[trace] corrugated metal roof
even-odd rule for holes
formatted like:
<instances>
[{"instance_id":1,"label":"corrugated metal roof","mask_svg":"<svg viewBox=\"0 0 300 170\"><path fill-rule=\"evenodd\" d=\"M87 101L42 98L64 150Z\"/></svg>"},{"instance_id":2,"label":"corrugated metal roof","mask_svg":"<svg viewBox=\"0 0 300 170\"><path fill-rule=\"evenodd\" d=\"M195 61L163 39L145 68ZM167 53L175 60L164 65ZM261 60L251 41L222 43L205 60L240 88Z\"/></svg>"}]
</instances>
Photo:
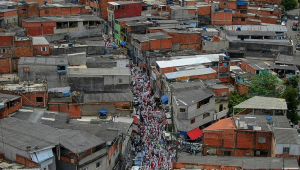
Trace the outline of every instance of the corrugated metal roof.
<instances>
[{"instance_id":1,"label":"corrugated metal roof","mask_svg":"<svg viewBox=\"0 0 300 170\"><path fill-rule=\"evenodd\" d=\"M133 101L133 94L131 92L127 92L125 93L100 93L84 94L83 97L84 103L89 103L106 102L129 102Z\"/></svg>"},{"instance_id":2,"label":"corrugated metal roof","mask_svg":"<svg viewBox=\"0 0 300 170\"><path fill-rule=\"evenodd\" d=\"M212 96L214 95L213 91L209 89L197 89L193 90L183 91L178 92L174 92L173 94L173 98L176 105L181 106L190 106L202 100Z\"/></svg>"},{"instance_id":3,"label":"corrugated metal roof","mask_svg":"<svg viewBox=\"0 0 300 170\"><path fill-rule=\"evenodd\" d=\"M49 45L49 42L43 37L32 37L33 45Z\"/></svg>"},{"instance_id":4,"label":"corrugated metal roof","mask_svg":"<svg viewBox=\"0 0 300 170\"><path fill-rule=\"evenodd\" d=\"M179 71L170 73L166 73L165 75L167 79L176 79L180 77L189 76L203 75L207 74L216 73L216 71L211 68L206 68L202 69L197 69L191 70Z\"/></svg>"},{"instance_id":5,"label":"corrugated metal roof","mask_svg":"<svg viewBox=\"0 0 300 170\"><path fill-rule=\"evenodd\" d=\"M251 98L233 107L233 108L250 109L263 109L280 110L287 110L287 105L285 99L279 98L267 97L255 96Z\"/></svg>"},{"instance_id":6,"label":"corrugated metal roof","mask_svg":"<svg viewBox=\"0 0 300 170\"><path fill-rule=\"evenodd\" d=\"M225 24L224 29L227 30L235 30L239 27L243 32L243 30L254 31L270 31L281 32L285 32L287 31L287 27L286 26L278 25L228 25L226 26Z\"/></svg>"},{"instance_id":7,"label":"corrugated metal roof","mask_svg":"<svg viewBox=\"0 0 300 170\"><path fill-rule=\"evenodd\" d=\"M291 128L273 128L274 136L275 136L276 144L300 144L298 140L298 134L297 129Z\"/></svg>"},{"instance_id":8,"label":"corrugated metal roof","mask_svg":"<svg viewBox=\"0 0 300 170\"><path fill-rule=\"evenodd\" d=\"M126 75L131 76L129 68L125 67L115 67L113 68L69 68L68 71L68 76L71 77L102 77L105 75Z\"/></svg>"},{"instance_id":9,"label":"corrugated metal roof","mask_svg":"<svg viewBox=\"0 0 300 170\"><path fill-rule=\"evenodd\" d=\"M62 65L68 65L68 59L59 57L21 57L19 60L19 65L50 65L55 66L60 65L64 66Z\"/></svg>"}]
</instances>

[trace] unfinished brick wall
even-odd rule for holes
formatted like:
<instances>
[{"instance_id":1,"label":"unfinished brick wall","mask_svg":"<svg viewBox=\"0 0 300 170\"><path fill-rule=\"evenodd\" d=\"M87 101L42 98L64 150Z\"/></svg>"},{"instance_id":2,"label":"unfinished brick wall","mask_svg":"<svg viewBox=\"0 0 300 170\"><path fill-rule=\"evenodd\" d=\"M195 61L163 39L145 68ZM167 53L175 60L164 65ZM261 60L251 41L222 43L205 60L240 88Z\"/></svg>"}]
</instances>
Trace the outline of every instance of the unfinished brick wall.
<instances>
[{"instance_id":1,"label":"unfinished brick wall","mask_svg":"<svg viewBox=\"0 0 300 170\"><path fill-rule=\"evenodd\" d=\"M9 58L0 58L0 74L3 74L10 73L10 65Z\"/></svg>"},{"instance_id":2,"label":"unfinished brick wall","mask_svg":"<svg viewBox=\"0 0 300 170\"><path fill-rule=\"evenodd\" d=\"M50 55L50 46L48 45L36 45L32 46L34 47L34 55ZM46 51L42 51L42 47L46 47Z\"/></svg>"},{"instance_id":3,"label":"unfinished brick wall","mask_svg":"<svg viewBox=\"0 0 300 170\"><path fill-rule=\"evenodd\" d=\"M227 97L229 94L229 88L224 88L222 89L213 89L214 93L215 91L215 96L217 97L221 97L223 92L226 92Z\"/></svg>"},{"instance_id":4,"label":"unfinished brick wall","mask_svg":"<svg viewBox=\"0 0 300 170\"><path fill-rule=\"evenodd\" d=\"M25 28L26 32L25 31L26 35L35 36L50 34L54 34L54 27L56 27L56 22L27 22L23 21L22 24L22 28Z\"/></svg>"},{"instance_id":5,"label":"unfinished brick wall","mask_svg":"<svg viewBox=\"0 0 300 170\"><path fill-rule=\"evenodd\" d=\"M23 57L32 57L33 55L33 49L32 40L27 40L29 41L25 40L27 41L14 41L14 54L13 56L18 58Z\"/></svg>"},{"instance_id":6,"label":"unfinished brick wall","mask_svg":"<svg viewBox=\"0 0 300 170\"><path fill-rule=\"evenodd\" d=\"M11 16L18 15L17 10L13 10L15 11L11 11L0 13L0 17L7 17Z\"/></svg>"},{"instance_id":7,"label":"unfinished brick wall","mask_svg":"<svg viewBox=\"0 0 300 170\"><path fill-rule=\"evenodd\" d=\"M39 164L37 164L37 163L32 161L27 158L21 156L17 154L16 155L16 162L27 167L33 167Z\"/></svg>"},{"instance_id":8,"label":"unfinished brick wall","mask_svg":"<svg viewBox=\"0 0 300 170\"><path fill-rule=\"evenodd\" d=\"M211 24L216 25L232 25L232 12L230 11L226 12L222 11L217 11L219 12L212 12L211 15Z\"/></svg>"},{"instance_id":9,"label":"unfinished brick wall","mask_svg":"<svg viewBox=\"0 0 300 170\"><path fill-rule=\"evenodd\" d=\"M211 13L211 6L199 6L198 9L198 14L199 16L204 15L210 15Z\"/></svg>"}]
</instances>

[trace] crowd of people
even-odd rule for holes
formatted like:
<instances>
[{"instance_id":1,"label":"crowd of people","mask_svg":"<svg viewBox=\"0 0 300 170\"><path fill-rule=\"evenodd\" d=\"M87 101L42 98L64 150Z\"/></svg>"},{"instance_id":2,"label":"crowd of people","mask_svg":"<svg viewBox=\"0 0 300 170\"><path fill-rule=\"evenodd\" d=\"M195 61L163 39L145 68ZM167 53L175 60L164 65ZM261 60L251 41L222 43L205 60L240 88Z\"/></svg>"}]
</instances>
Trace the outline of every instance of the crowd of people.
<instances>
[{"instance_id":1,"label":"crowd of people","mask_svg":"<svg viewBox=\"0 0 300 170\"><path fill-rule=\"evenodd\" d=\"M132 150L135 155L138 153L142 158L142 162L139 170L168 170L172 169L172 162L174 161L177 150L168 145L166 141L163 137L163 132L166 127L162 119L162 112L158 108L156 104L149 80L148 76L140 71L140 68L132 67L131 70L132 75L133 93L137 98L139 103L137 107L137 111L136 113L140 120L139 131L140 129L140 140L136 141L132 141Z\"/></svg>"}]
</instances>

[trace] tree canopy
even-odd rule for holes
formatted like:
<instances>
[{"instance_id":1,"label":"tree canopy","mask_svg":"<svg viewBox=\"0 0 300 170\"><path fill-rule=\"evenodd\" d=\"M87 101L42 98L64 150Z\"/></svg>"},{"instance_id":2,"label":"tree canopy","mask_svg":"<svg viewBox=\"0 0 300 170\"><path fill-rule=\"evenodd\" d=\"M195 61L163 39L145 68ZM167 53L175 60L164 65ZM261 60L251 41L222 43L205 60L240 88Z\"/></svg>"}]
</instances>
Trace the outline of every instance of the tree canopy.
<instances>
[{"instance_id":1,"label":"tree canopy","mask_svg":"<svg viewBox=\"0 0 300 170\"><path fill-rule=\"evenodd\" d=\"M292 87L293 86L288 86L284 92L281 97L285 98L285 99L287 103L288 110L287 115L288 119L290 119L294 124L298 124L298 122L297 122L299 118L297 111L297 107L299 103L297 99L298 97L298 91L297 89Z\"/></svg>"},{"instance_id":2,"label":"tree canopy","mask_svg":"<svg viewBox=\"0 0 300 170\"><path fill-rule=\"evenodd\" d=\"M264 71L260 72L262 73L256 75L251 78L250 79L251 84L250 87L249 92L248 90L250 96L261 96L270 97L274 97L277 95L276 90L276 85L278 82L277 77L272 75L271 73Z\"/></svg>"},{"instance_id":3,"label":"tree canopy","mask_svg":"<svg viewBox=\"0 0 300 170\"><path fill-rule=\"evenodd\" d=\"M295 77L291 77L286 80L284 84L287 86L292 86L294 88L298 88L299 78L300 77L293 76Z\"/></svg>"},{"instance_id":4,"label":"tree canopy","mask_svg":"<svg viewBox=\"0 0 300 170\"><path fill-rule=\"evenodd\" d=\"M282 0L281 5L283 5L285 10L285 11L289 11L290 10L295 9L295 8L298 4L298 0Z\"/></svg>"},{"instance_id":5,"label":"tree canopy","mask_svg":"<svg viewBox=\"0 0 300 170\"><path fill-rule=\"evenodd\" d=\"M229 106L229 112L227 113L232 114L233 112L233 107L250 98L248 96L244 94L240 94L239 92L235 91L233 93L232 91L229 95L229 103L228 108ZM236 109L235 112L237 113L241 111L241 109Z\"/></svg>"}]
</instances>

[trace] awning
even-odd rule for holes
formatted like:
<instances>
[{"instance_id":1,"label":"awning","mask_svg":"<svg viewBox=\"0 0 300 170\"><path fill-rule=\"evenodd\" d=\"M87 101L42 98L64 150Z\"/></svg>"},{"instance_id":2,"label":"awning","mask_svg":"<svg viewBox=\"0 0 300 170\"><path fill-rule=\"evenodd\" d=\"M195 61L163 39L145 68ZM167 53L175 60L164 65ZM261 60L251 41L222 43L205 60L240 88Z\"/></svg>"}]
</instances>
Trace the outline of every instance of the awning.
<instances>
[{"instance_id":1,"label":"awning","mask_svg":"<svg viewBox=\"0 0 300 170\"><path fill-rule=\"evenodd\" d=\"M135 116L133 116L134 122L139 125L140 125L140 123L139 119Z\"/></svg>"},{"instance_id":2,"label":"awning","mask_svg":"<svg viewBox=\"0 0 300 170\"><path fill-rule=\"evenodd\" d=\"M168 104L168 96L167 95L163 95L161 98L162 103L164 104Z\"/></svg>"},{"instance_id":3,"label":"awning","mask_svg":"<svg viewBox=\"0 0 300 170\"><path fill-rule=\"evenodd\" d=\"M188 132L187 131L187 135L191 138L189 139L194 140L202 136L203 135L202 131L198 128L196 128Z\"/></svg>"}]
</instances>

